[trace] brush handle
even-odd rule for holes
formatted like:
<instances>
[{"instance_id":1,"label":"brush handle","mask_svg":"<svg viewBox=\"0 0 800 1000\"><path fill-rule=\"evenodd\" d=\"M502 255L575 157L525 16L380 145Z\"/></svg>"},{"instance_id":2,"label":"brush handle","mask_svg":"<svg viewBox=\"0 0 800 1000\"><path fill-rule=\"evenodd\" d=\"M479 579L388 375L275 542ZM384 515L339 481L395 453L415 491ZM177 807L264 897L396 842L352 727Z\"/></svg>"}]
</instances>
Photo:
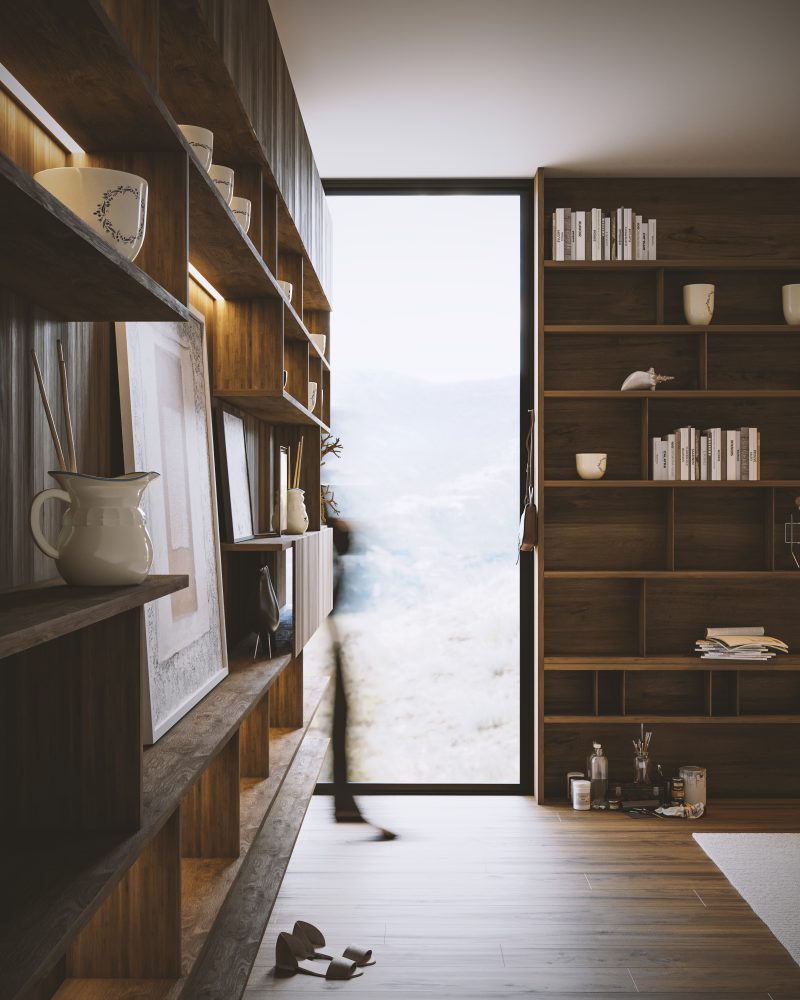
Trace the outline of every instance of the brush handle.
<instances>
[{"instance_id":1,"label":"brush handle","mask_svg":"<svg viewBox=\"0 0 800 1000\"><path fill-rule=\"evenodd\" d=\"M36 352L32 348L31 355L42 401L59 464L60 470L67 471L64 455L48 399Z\"/></svg>"}]
</instances>

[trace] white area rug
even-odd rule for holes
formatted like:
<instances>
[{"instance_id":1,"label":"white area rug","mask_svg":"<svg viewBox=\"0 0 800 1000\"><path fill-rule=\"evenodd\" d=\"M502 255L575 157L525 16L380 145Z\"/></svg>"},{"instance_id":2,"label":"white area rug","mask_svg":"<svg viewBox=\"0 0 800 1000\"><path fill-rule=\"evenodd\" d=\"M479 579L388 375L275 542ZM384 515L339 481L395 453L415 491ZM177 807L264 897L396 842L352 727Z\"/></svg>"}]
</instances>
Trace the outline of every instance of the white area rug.
<instances>
[{"instance_id":1,"label":"white area rug","mask_svg":"<svg viewBox=\"0 0 800 1000\"><path fill-rule=\"evenodd\" d=\"M792 956L800 965L800 841L800 834L739 834L695 833L694 838L734 887Z\"/></svg>"}]
</instances>

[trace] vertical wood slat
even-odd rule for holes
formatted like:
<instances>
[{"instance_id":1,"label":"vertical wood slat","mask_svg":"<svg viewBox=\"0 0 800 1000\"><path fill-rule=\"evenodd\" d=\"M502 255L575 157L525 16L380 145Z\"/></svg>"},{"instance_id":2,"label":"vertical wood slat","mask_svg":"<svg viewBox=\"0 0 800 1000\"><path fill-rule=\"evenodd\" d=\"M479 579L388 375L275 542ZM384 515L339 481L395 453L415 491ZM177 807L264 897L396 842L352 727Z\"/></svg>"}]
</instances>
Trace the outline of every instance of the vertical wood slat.
<instances>
[{"instance_id":1,"label":"vertical wood slat","mask_svg":"<svg viewBox=\"0 0 800 1000\"><path fill-rule=\"evenodd\" d=\"M4 763L0 778L5 831L44 830L62 832L133 832L141 825L142 750L140 708L140 662L141 609L137 608L5 659L2 664L4 684L0 707L0 746Z\"/></svg>"},{"instance_id":2,"label":"vertical wood slat","mask_svg":"<svg viewBox=\"0 0 800 1000\"><path fill-rule=\"evenodd\" d=\"M240 850L239 796L239 770L240 758L239 735L237 731L200 777L181 803L180 809L181 823L181 852L183 857L200 858L237 858Z\"/></svg>"},{"instance_id":3,"label":"vertical wood slat","mask_svg":"<svg viewBox=\"0 0 800 1000\"><path fill-rule=\"evenodd\" d=\"M240 777L245 778L268 778L270 773L269 752L270 709L270 695L268 690L258 704L243 722L239 731L240 765Z\"/></svg>"},{"instance_id":4,"label":"vertical wood slat","mask_svg":"<svg viewBox=\"0 0 800 1000\"><path fill-rule=\"evenodd\" d=\"M303 655L301 651L280 674L270 689L269 709L270 713L270 725L279 728L301 728L303 724Z\"/></svg>"},{"instance_id":5,"label":"vertical wood slat","mask_svg":"<svg viewBox=\"0 0 800 1000\"><path fill-rule=\"evenodd\" d=\"M212 389L217 393L240 390L280 392L283 387L283 303L277 298L223 302L213 333Z\"/></svg>"},{"instance_id":6,"label":"vertical wood slat","mask_svg":"<svg viewBox=\"0 0 800 1000\"><path fill-rule=\"evenodd\" d=\"M544 312L545 275L544 267L545 247L545 177L543 169L538 169L534 179L534 324L535 364L534 369L536 436L534 452L534 489L539 521L537 546L534 555L535 565L534 652L535 657L533 722L534 728L534 793L537 803L545 800L544 651L544 582L545 548L544 539L546 516L544 481L544 437L546 417L544 399L544 363L545 359Z\"/></svg>"},{"instance_id":7,"label":"vertical wood slat","mask_svg":"<svg viewBox=\"0 0 800 1000\"><path fill-rule=\"evenodd\" d=\"M98 0L115 27L137 64L145 73L149 79L154 90L158 91L159 79L159 60L158 45L160 0L138 0L134 5L127 0Z\"/></svg>"},{"instance_id":8,"label":"vertical wood slat","mask_svg":"<svg viewBox=\"0 0 800 1000\"><path fill-rule=\"evenodd\" d=\"M179 978L180 972L181 924L180 863L180 820L177 809L139 857L75 941L67 953L67 976L77 978Z\"/></svg>"}]
</instances>

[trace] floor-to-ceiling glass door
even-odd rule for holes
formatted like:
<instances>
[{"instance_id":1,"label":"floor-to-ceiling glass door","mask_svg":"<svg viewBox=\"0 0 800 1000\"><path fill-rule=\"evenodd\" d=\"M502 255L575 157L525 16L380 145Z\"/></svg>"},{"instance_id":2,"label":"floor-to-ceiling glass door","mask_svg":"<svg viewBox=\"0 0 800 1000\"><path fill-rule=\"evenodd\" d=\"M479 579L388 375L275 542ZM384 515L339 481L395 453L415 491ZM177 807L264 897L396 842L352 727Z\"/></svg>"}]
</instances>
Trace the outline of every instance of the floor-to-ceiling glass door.
<instances>
[{"instance_id":1,"label":"floor-to-ceiling glass door","mask_svg":"<svg viewBox=\"0 0 800 1000\"><path fill-rule=\"evenodd\" d=\"M355 547L346 558L346 587L337 618L344 641L350 708L349 745L351 778L358 783L410 786L429 785L520 786L525 711L521 711L519 570L516 548L520 496L521 318L521 248L526 198L518 191L501 189L461 193L419 193L415 190L338 192L335 184L328 196L335 234L332 331L332 434L341 440L341 456L328 458L322 476L354 533ZM326 639L320 635L307 655L314 661L328 657Z\"/></svg>"}]
</instances>

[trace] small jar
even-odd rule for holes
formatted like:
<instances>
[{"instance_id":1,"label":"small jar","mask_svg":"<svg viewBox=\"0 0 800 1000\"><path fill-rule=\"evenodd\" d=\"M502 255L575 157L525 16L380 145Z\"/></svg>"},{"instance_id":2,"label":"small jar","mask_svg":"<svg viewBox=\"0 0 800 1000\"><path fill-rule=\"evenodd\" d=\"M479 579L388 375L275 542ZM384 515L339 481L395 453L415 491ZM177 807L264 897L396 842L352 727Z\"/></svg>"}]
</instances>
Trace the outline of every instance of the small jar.
<instances>
[{"instance_id":1,"label":"small jar","mask_svg":"<svg viewBox=\"0 0 800 1000\"><path fill-rule=\"evenodd\" d=\"M590 810L591 800L591 781L584 779L574 779L572 782L572 805L574 810L582 811L586 811Z\"/></svg>"},{"instance_id":2,"label":"small jar","mask_svg":"<svg viewBox=\"0 0 800 1000\"><path fill-rule=\"evenodd\" d=\"M680 806L684 805L685 799L685 788L684 779L677 777L673 777L671 784L671 800L672 806Z\"/></svg>"},{"instance_id":3,"label":"small jar","mask_svg":"<svg viewBox=\"0 0 800 1000\"><path fill-rule=\"evenodd\" d=\"M613 798L609 799L608 806L610 811L621 811L621 800Z\"/></svg>"}]
</instances>

